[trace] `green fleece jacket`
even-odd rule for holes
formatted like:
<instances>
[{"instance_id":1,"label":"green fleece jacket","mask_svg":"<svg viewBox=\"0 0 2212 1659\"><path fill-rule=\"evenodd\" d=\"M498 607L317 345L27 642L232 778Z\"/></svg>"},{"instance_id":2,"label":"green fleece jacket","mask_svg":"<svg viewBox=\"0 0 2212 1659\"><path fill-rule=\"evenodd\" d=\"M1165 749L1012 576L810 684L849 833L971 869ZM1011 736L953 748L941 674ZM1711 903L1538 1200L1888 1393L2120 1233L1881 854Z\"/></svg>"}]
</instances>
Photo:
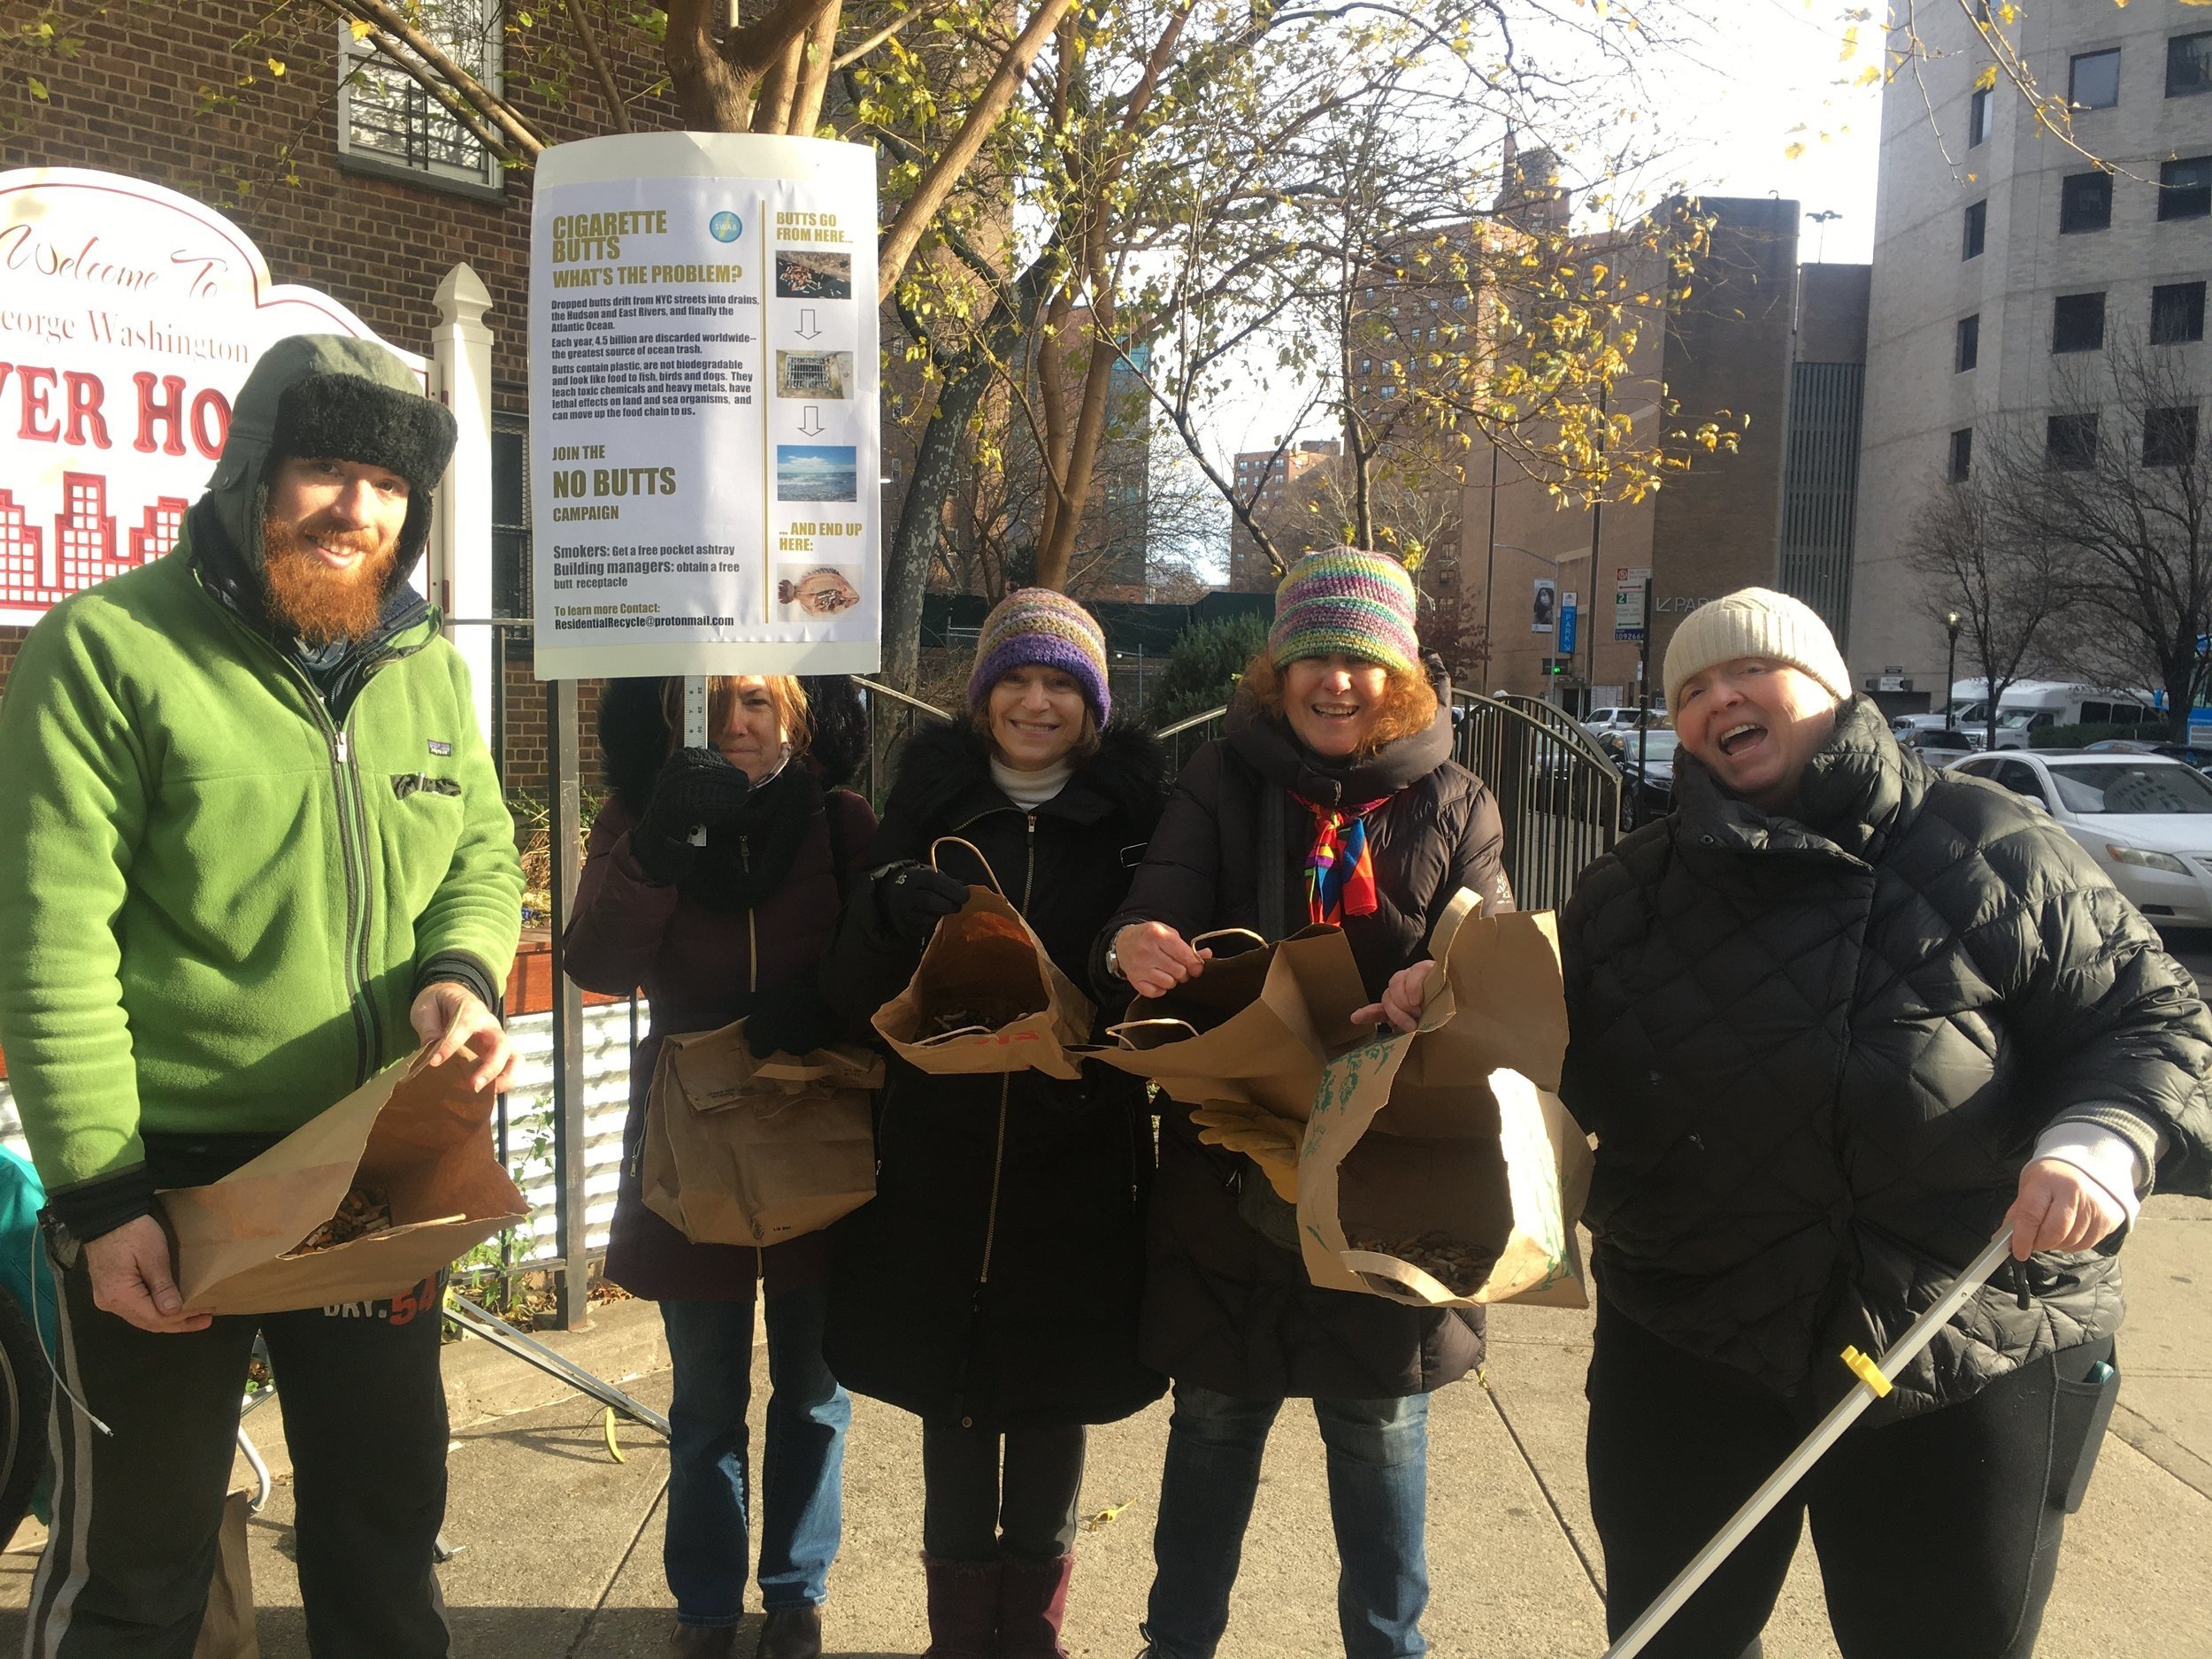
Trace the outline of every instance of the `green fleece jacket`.
<instances>
[{"instance_id":1,"label":"green fleece jacket","mask_svg":"<svg viewBox=\"0 0 2212 1659\"><path fill-rule=\"evenodd\" d=\"M297 1126L416 1045L406 1014L425 967L443 957L473 964L490 987L503 983L518 941L522 883L509 814L474 716L466 667L426 610L384 641L340 722L297 665L211 590L184 544L170 555L62 602L31 631L0 700L0 1038L34 1162L50 1190L113 1177L143 1162L142 1133L282 1133Z\"/></svg>"}]
</instances>

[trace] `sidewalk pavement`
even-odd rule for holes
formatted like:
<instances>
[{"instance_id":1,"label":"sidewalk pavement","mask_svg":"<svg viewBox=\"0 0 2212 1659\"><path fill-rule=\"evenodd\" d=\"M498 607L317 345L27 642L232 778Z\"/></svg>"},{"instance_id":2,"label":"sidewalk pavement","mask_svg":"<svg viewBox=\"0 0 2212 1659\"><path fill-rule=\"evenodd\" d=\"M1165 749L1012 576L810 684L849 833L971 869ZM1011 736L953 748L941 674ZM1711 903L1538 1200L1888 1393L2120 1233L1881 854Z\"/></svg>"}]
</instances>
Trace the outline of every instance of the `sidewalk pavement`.
<instances>
[{"instance_id":1,"label":"sidewalk pavement","mask_svg":"<svg viewBox=\"0 0 2212 1659\"><path fill-rule=\"evenodd\" d=\"M609 1457L598 1408L575 1395L514 1411L557 1391L520 1363L472 1340L448 1350L458 1409L509 1409L455 1432L446 1539L463 1549L442 1571L459 1659L657 1659L672 1615L658 1559L666 1457L658 1436L626 1422L617 1432L626 1462ZM2127 1248L2130 1317L2120 1340L2124 1390L2083 1510L2072 1521L2039 1653L2046 1659L2212 1659L2212 1203L2157 1198ZM1429 1549L1434 1595L1424 1628L1439 1659L1597 1659L1604 1648L1597 1555L1580 1459L1589 1315L1510 1306L1494 1311L1488 1379L1441 1390L1432 1409ZM849 1445L844 1538L826 1618L831 1653L871 1659L918 1655L926 1645L918 1551L920 1495L917 1425L906 1415L860 1399ZM1336 1655L1333 1563L1322 1452L1309 1414L1293 1402L1274 1432L1221 1659ZM1083 1659L1130 1659L1150 1573L1150 1533L1169 1411L1165 1403L1094 1435L1067 1643ZM280 1473L271 1502L252 1525L253 1564L264 1659L301 1659L306 1651L288 1550L291 1490ZM608 1310L593 1331L557 1339L574 1358L612 1379L664 1361L652 1308L630 1302ZM1765 1642L1769 1659L1832 1659L1809 1548L1802 1547ZM0 1556L0 1650L14 1650L35 1557L22 1549ZM664 1409L669 1378L656 1368L626 1385L644 1402ZM757 1356L754 1444L766 1392L764 1356ZM253 1420L265 1443L280 1440L273 1419ZM751 1620L738 1651L751 1654Z\"/></svg>"}]
</instances>

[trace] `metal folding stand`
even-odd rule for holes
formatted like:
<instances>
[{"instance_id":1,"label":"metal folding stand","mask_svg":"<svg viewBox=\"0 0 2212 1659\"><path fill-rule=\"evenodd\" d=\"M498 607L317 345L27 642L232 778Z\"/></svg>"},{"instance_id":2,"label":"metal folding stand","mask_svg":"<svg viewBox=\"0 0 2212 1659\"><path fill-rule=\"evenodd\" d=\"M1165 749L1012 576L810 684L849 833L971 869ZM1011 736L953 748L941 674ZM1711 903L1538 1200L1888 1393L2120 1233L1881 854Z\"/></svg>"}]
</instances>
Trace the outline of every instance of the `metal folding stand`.
<instances>
[{"instance_id":1,"label":"metal folding stand","mask_svg":"<svg viewBox=\"0 0 2212 1659\"><path fill-rule=\"evenodd\" d=\"M1859 1379L1852 1389L1636 1621L1607 1650L1602 1659L1630 1659L1641 1651L1681 1607L1816 1463L1874 1400L1891 1392L1891 1378L1918 1354L2006 1257L2013 1236L2014 1225L2008 1222L1932 1307L1879 1359L1870 1359L1855 1348L1845 1348L1843 1360Z\"/></svg>"},{"instance_id":2,"label":"metal folding stand","mask_svg":"<svg viewBox=\"0 0 2212 1659\"><path fill-rule=\"evenodd\" d=\"M612 1385L602 1379L465 1298L449 1293L446 1302L446 1314L462 1331L480 1338L618 1412L666 1436L672 1432L667 1419Z\"/></svg>"}]
</instances>

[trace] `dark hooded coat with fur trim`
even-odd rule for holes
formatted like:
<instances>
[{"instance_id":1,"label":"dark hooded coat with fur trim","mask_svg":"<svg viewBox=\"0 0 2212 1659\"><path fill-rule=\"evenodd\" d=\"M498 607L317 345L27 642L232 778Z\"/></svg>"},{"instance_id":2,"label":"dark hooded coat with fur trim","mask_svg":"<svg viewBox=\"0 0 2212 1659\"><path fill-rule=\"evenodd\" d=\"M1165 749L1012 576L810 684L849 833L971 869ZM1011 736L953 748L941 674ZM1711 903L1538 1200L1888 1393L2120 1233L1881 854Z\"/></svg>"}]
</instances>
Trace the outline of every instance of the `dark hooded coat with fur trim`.
<instances>
[{"instance_id":1,"label":"dark hooded coat with fur trim","mask_svg":"<svg viewBox=\"0 0 2212 1659\"><path fill-rule=\"evenodd\" d=\"M1157 1399L1164 1380L1139 1362L1136 1338L1143 1279L1143 1215L1155 1169L1148 1107L1141 1081L1095 1064L1065 1082L1033 1071L980 1076L928 1075L892 1056L879 1110L879 1196L838 1225L825 1355L846 1386L918 1413L989 1428L1111 1422ZM1148 733L1115 726L1056 796L1026 812L995 786L985 739L966 724L925 730L907 744L867 869L926 858L934 838L955 833L978 846L1061 968L1080 987L1092 935L1122 902L1165 795L1164 755ZM853 893L824 983L835 1005L863 1020L904 988L920 955L881 930L871 883ZM943 868L971 881L985 879L962 850L945 849Z\"/></svg>"},{"instance_id":2,"label":"dark hooded coat with fur trim","mask_svg":"<svg viewBox=\"0 0 2212 1659\"><path fill-rule=\"evenodd\" d=\"M586 989L617 996L640 987L650 1003L650 1030L632 1062L630 1104L605 1275L637 1296L740 1302L821 1283L829 1271L827 1234L807 1234L763 1250L693 1242L642 1202L640 1171L646 1098L664 1036L718 1028L745 1016L761 993L815 975L833 938L842 891L859 885L860 856L876 829L866 801L833 785L850 775L865 740L848 681L839 679L804 681L818 729L806 764L796 761L747 797L745 820L726 834L710 834L696 875L680 887L651 882L629 850L628 832L641 814L671 744L658 679L611 681L600 702L599 731L611 795L595 821L565 942L567 972ZM748 874L766 891L740 890ZM739 868L741 843L752 868Z\"/></svg>"}]
</instances>

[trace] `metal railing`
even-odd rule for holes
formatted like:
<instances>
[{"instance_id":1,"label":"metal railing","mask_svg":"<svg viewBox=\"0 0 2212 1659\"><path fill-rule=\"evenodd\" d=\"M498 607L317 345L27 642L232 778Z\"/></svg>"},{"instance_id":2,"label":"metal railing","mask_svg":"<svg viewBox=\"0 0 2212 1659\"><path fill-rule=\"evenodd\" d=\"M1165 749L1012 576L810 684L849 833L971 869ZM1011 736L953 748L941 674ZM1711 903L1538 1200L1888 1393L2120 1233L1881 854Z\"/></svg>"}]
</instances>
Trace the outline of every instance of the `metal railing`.
<instances>
[{"instance_id":1,"label":"metal railing","mask_svg":"<svg viewBox=\"0 0 2212 1659\"><path fill-rule=\"evenodd\" d=\"M1497 798L1505 829L1505 866L1522 909L1563 908L1583 869L1615 844L1621 823L1622 773L1593 738L1561 710L1535 699L1454 691L1455 759L1489 783Z\"/></svg>"},{"instance_id":2,"label":"metal railing","mask_svg":"<svg viewBox=\"0 0 2212 1659\"><path fill-rule=\"evenodd\" d=\"M864 775L864 793L879 812L887 786L892 758L899 746L925 721L949 722L954 718L950 713L922 700L864 676L855 675L851 678L860 692L868 718L869 741Z\"/></svg>"}]
</instances>

